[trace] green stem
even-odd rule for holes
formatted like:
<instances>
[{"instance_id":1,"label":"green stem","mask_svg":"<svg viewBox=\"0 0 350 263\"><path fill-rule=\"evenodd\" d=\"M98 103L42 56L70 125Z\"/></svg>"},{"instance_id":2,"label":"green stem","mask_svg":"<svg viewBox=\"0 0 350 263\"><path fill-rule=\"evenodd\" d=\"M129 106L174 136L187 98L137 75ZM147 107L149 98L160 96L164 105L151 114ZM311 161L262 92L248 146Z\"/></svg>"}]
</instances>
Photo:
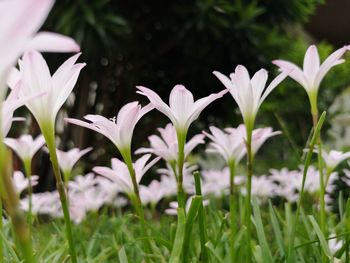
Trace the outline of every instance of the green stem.
<instances>
[{"instance_id":1,"label":"green stem","mask_svg":"<svg viewBox=\"0 0 350 263\"><path fill-rule=\"evenodd\" d=\"M304 197L304 191L306 178L309 165L310 165L313 152L316 142L324 121L326 116L326 112L323 112L317 124L315 129L313 130L313 134L309 144L309 149L306 156L304 164L302 183L301 190L300 189L299 199L297 203L297 208L293 223L291 227L290 236L288 246L287 263L294 263L295 261L294 246L296 230L296 225L297 225L300 212L303 203Z\"/></svg>"},{"instance_id":2,"label":"green stem","mask_svg":"<svg viewBox=\"0 0 350 263\"><path fill-rule=\"evenodd\" d=\"M251 241L251 195L252 173L253 162L252 145L252 128L248 127L246 128L247 136L246 144L247 152L247 180L246 191L247 193L245 205L245 224L247 228L247 255L246 262L250 263L252 258Z\"/></svg>"},{"instance_id":3,"label":"green stem","mask_svg":"<svg viewBox=\"0 0 350 263\"><path fill-rule=\"evenodd\" d=\"M122 154L123 158L126 164L132 181L135 198L133 198L134 200L134 204L136 212L138 215L140 220L141 226L141 233L143 237L143 243L146 253L151 253L151 247L147 238L146 225L143 207L141 201L139 191L138 183L136 177L135 171L133 167L133 166L130 149L123 154L122 152ZM146 262L148 262L148 258L146 256Z\"/></svg>"},{"instance_id":4,"label":"green stem","mask_svg":"<svg viewBox=\"0 0 350 263\"><path fill-rule=\"evenodd\" d=\"M177 181L178 201L178 204L179 208L185 208L185 193L183 187L183 176L184 162L185 156L184 151L186 140L186 132L177 131L178 149L178 158L177 162L178 166ZM186 214L186 210L184 210L185 212Z\"/></svg>"},{"instance_id":5,"label":"green stem","mask_svg":"<svg viewBox=\"0 0 350 263\"><path fill-rule=\"evenodd\" d=\"M73 238L71 221L69 212L67 195L66 194L65 187L62 178L58 162L56 150L54 125L49 125L45 127L41 127L42 134L44 135L49 152L54 174L55 175L57 190L59 194L65 222L66 229L66 233L68 240L70 255L72 263L77 263L77 258Z\"/></svg>"},{"instance_id":6,"label":"green stem","mask_svg":"<svg viewBox=\"0 0 350 263\"><path fill-rule=\"evenodd\" d=\"M71 177L71 172L70 170L67 170L63 171L63 177L65 186L68 192L68 184Z\"/></svg>"},{"instance_id":7,"label":"green stem","mask_svg":"<svg viewBox=\"0 0 350 263\"><path fill-rule=\"evenodd\" d=\"M33 189L32 191L31 177L32 173L31 164L31 159L26 159L28 160L23 160L24 164L25 174L28 179L29 182L28 187L28 213L27 217L29 228L30 235L32 232L32 195Z\"/></svg>"},{"instance_id":8,"label":"green stem","mask_svg":"<svg viewBox=\"0 0 350 263\"><path fill-rule=\"evenodd\" d=\"M206 223L205 212L204 207L202 202L201 204L198 211L198 218L199 230L201 247L201 251L200 262L204 263L209 262L209 258L207 249L205 245L207 241L207 234L206 230L207 228ZM198 196L202 196L201 185L199 172L197 170L194 174L196 195Z\"/></svg>"},{"instance_id":9,"label":"green stem","mask_svg":"<svg viewBox=\"0 0 350 263\"><path fill-rule=\"evenodd\" d=\"M235 242L236 226L236 222L235 215L236 217L235 206L235 197L234 187L235 167L235 162L233 161L229 161L228 166L229 164L230 178L230 224L231 228L230 237L231 238L230 243L230 253L231 263L235 263L235 250L234 246Z\"/></svg>"}]
</instances>

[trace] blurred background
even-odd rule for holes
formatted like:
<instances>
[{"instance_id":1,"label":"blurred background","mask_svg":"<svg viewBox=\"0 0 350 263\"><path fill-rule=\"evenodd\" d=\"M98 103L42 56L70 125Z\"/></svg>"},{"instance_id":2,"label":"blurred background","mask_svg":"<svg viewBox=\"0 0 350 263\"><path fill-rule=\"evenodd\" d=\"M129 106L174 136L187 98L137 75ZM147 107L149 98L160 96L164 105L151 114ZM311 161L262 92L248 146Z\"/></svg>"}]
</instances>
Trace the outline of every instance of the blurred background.
<instances>
[{"instance_id":1,"label":"blurred background","mask_svg":"<svg viewBox=\"0 0 350 263\"><path fill-rule=\"evenodd\" d=\"M271 78L277 74L276 67L270 62L277 58L289 60L301 65L305 51L310 44L317 44L322 60L335 49L350 43L350 26L349 19L350 2L346 0L256 0L187 0L173 1L155 0L151 1L73 0L59 0L55 5L43 29L70 35L80 43L82 52L81 60L87 63L72 94L58 120L58 135L60 139L60 149L66 150L75 147L94 146L94 152L84 158L86 162L78 168L80 172L89 171L93 165L109 165L111 157L118 156L116 149L107 139L89 130L72 125L64 126L62 119L67 116L81 119L86 114L90 113L113 117L123 105L134 100L140 100L142 104L148 103L145 98L135 93L135 85L143 85L156 91L166 102L172 88L177 84L183 84L198 98L220 91L225 87L211 74L214 69L226 74L232 72L237 64L243 64L253 73L263 67L269 70ZM288 78L269 96L257 118L257 126L271 126L276 130L282 130L284 135L270 141L259 155L258 172L266 172L268 168L295 167L300 163L301 152L308 137L311 125L307 95L301 86ZM349 96L347 87L350 82L350 66L348 61L330 71L322 85L320 93L320 110L331 109L323 136L328 143L340 150L350 145L348 127L349 120L344 114L349 111L346 101ZM228 94L223 98L215 102L201 114L200 119L191 127L190 134L197 133L211 125L225 127L238 125L242 120L232 97ZM144 118L135 131L133 142L134 149L147 144L147 137L156 132L156 128L165 126L169 119L155 110ZM70 55L45 54L53 71ZM46 174L50 173L48 157L44 152L36 164ZM42 188L54 187L52 176L42 176ZM11 136L16 136L24 131L25 125L17 124ZM39 129L33 124L29 124L29 132L35 135ZM205 149L199 149L202 156Z\"/></svg>"}]
</instances>

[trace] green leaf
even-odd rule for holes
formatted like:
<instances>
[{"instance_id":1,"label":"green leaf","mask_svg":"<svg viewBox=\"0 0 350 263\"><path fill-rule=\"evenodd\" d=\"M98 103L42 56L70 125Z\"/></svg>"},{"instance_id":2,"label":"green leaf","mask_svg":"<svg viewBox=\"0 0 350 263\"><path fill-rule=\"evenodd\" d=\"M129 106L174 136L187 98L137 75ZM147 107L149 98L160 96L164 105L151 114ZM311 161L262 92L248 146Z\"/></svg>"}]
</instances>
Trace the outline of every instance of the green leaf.
<instances>
[{"instance_id":1,"label":"green leaf","mask_svg":"<svg viewBox=\"0 0 350 263\"><path fill-rule=\"evenodd\" d=\"M332 259L332 254L328 246L328 244L325 237L324 236L318 224L315 219L312 215L309 215L308 217L319 240L321 246L323 250L323 251L329 259Z\"/></svg>"},{"instance_id":2,"label":"green leaf","mask_svg":"<svg viewBox=\"0 0 350 263\"><path fill-rule=\"evenodd\" d=\"M257 232L259 244L261 248L261 250L263 262L268 263L274 262L271 252L269 248L269 243L268 245L261 217L260 209L258 204L256 198L253 198L252 202L253 208L254 222Z\"/></svg>"},{"instance_id":3,"label":"green leaf","mask_svg":"<svg viewBox=\"0 0 350 263\"><path fill-rule=\"evenodd\" d=\"M118 255L118 256L120 263L129 263L124 247L123 247L119 250Z\"/></svg>"},{"instance_id":4,"label":"green leaf","mask_svg":"<svg viewBox=\"0 0 350 263\"><path fill-rule=\"evenodd\" d=\"M178 217L178 221L177 228L173 245L173 248L170 256L169 263L179 263L181 262L181 258L183 243L185 233L186 221L185 212L183 208L179 208L177 209Z\"/></svg>"},{"instance_id":5,"label":"green leaf","mask_svg":"<svg viewBox=\"0 0 350 263\"><path fill-rule=\"evenodd\" d=\"M277 217L275 213L275 210L272 205L270 201L269 202L269 213L271 222L275 236L278 248L281 258L285 257L286 252L285 250L285 246L283 240L282 232Z\"/></svg>"}]
</instances>

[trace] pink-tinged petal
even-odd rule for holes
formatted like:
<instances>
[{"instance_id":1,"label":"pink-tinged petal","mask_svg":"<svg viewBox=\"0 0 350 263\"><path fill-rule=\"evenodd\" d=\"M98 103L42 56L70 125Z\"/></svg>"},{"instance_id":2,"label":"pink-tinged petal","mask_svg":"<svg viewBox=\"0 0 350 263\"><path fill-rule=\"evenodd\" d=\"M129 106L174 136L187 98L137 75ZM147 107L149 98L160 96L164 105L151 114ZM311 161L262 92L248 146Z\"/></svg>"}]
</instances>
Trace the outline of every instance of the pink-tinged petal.
<instances>
[{"instance_id":1,"label":"pink-tinged petal","mask_svg":"<svg viewBox=\"0 0 350 263\"><path fill-rule=\"evenodd\" d=\"M287 77L289 73L287 72L284 73L282 72L272 81L266 89L263 95L260 99L259 105L258 108L266 98L272 91L275 87L276 87Z\"/></svg>"},{"instance_id":2,"label":"pink-tinged petal","mask_svg":"<svg viewBox=\"0 0 350 263\"><path fill-rule=\"evenodd\" d=\"M230 79L228 77L221 73L217 71L214 71L213 73L222 83L226 88L230 90L234 88L234 86Z\"/></svg>"},{"instance_id":3,"label":"pink-tinged petal","mask_svg":"<svg viewBox=\"0 0 350 263\"><path fill-rule=\"evenodd\" d=\"M313 84L316 75L319 69L320 65L320 59L318 53L317 48L315 45L311 45L307 50L305 55L304 58L303 67L303 71L305 75L309 79L313 81L311 82L310 80L310 84Z\"/></svg>"},{"instance_id":4,"label":"pink-tinged petal","mask_svg":"<svg viewBox=\"0 0 350 263\"><path fill-rule=\"evenodd\" d=\"M192 111L194 106L194 101L192 93L188 90L182 85L176 85L172 90L170 94L169 101L170 108L177 121L178 124L181 128L184 127L185 123Z\"/></svg>"},{"instance_id":5,"label":"pink-tinged petal","mask_svg":"<svg viewBox=\"0 0 350 263\"><path fill-rule=\"evenodd\" d=\"M251 86L250 78L248 70L242 65L238 65L235 70L235 77L238 88L245 88L245 89L250 86Z\"/></svg>"},{"instance_id":6,"label":"pink-tinged petal","mask_svg":"<svg viewBox=\"0 0 350 263\"><path fill-rule=\"evenodd\" d=\"M265 69L261 69L255 73L251 80L251 83L253 91L254 105L258 105L266 84L268 77L268 73Z\"/></svg>"},{"instance_id":7,"label":"pink-tinged petal","mask_svg":"<svg viewBox=\"0 0 350 263\"><path fill-rule=\"evenodd\" d=\"M7 81L7 85L8 85L10 89L13 89L17 84L20 80L21 78L20 73L18 69L13 67L10 71Z\"/></svg>"},{"instance_id":8,"label":"pink-tinged petal","mask_svg":"<svg viewBox=\"0 0 350 263\"><path fill-rule=\"evenodd\" d=\"M171 122L176 123L176 119L172 112L170 108L155 92L150 89L140 86L135 87L140 91L136 92L147 97L156 109L158 110L167 116L171 121Z\"/></svg>"},{"instance_id":9,"label":"pink-tinged petal","mask_svg":"<svg viewBox=\"0 0 350 263\"><path fill-rule=\"evenodd\" d=\"M52 112L52 118L55 118L58 112L67 99L71 93L78 79L80 72L86 65L85 63L79 63L74 65L71 72L70 77L64 85L59 88L59 90L55 84L52 91L50 95L52 96L52 101L53 105Z\"/></svg>"},{"instance_id":10,"label":"pink-tinged petal","mask_svg":"<svg viewBox=\"0 0 350 263\"><path fill-rule=\"evenodd\" d=\"M48 32L40 32L33 37L26 46L26 50L37 50L43 52L79 52L80 48L78 44L71 38L60 34Z\"/></svg>"},{"instance_id":11,"label":"pink-tinged petal","mask_svg":"<svg viewBox=\"0 0 350 263\"><path fill-rule=\"evenodd\" d=\"M318 88L322 80L329 70L334 66L339 64L339 60L347 50L347 47L345 46L335 51L322 63L316 76L315 82L315 86Z\"/></svg>"},{"instance_id":12,"label":"pink-tinged petal","mask_svg":"<svg viewBox=\"0 0 350 263\"><path fill-rule=\"evenodd\" d=\"M306 78L302 70L296 65L290 62L282 60L274 60L272 63L279 67L282 72L288 72L288 76L289 76L296 81L307 90L310 88L310 85Z\"/></svg>"}]
</instances>

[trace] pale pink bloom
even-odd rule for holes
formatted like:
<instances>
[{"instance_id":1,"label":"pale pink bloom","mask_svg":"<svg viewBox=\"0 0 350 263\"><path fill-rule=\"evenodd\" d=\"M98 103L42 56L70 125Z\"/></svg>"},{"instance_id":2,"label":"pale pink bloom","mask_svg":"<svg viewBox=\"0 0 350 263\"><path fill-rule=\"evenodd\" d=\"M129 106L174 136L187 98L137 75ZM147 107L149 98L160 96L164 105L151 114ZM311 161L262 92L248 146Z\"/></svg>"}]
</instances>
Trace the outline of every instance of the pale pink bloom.
<instances>
[{"instance_id":1,"label":"pale pink bloom","mask_svg":"<svg viewBox=\"0 0 350 263\"><path fill-rule=\"evenodd\" d=\"M44 135L38 135L34 141L32 135L23 135L16 139L12 138L6 138L4 139L4 143L14 151L19 156L22 161L30 161L38 150L45 144L45 140L43 136Z\"/></svg>"},{"instance_id":2,"label":"pale pink bloom","mask_svg":"<svg viewBox=\"0 0 350 263\"><path fill-rule=\"evenodd\" d=\"M42 32L36 35L36 32L41 26L45 20L54 2L53 0L2 0L0 3L0 15L1 19L0 30L0 55L1 59L0 68L0 87L6 79L6 76L10 68L23 51L31 49L42 51L65 52L76 52L80 49L76 42L70 38L57 34L45 32Z\"/></svg>"},{"instance_id":3,"label":"pale pink bloom","mask_svg":"<svg viewBox=\"0 0 350 263\"><path fill-rule=\"evenodd\" d=\"M63 214L61 210L61 206L58 192L56 191L52 191L54 192L33 193L32 196L32 213L35 214L43 214L50 215L55 217L59 216L59 217L63 216ZM28 211L28 203L29 205L28 197L21 199L20 204L21 208L26 211Z\"/></svg>"},{"instance_id":4,"label":"pale pink bloom","mask_svg":"<svg viewBox=\"0 0 350 263\"><path fill-rule=\"evenodd\" d=\"M141 86L137 86L138 93L143 95L147 97L156 109L161 112L169 118L175 127L177 131L186 132L193 121L197 119L202 111L212 102L217 99L222 97L227 91L225 90L215 94L212 94L208 96L195 101L191 92L182 85L176 85L172 90L170 94L169 101L169 107L153 90Z\"/></svg>"},{"instance_id":5,"label":"pale pink bloom","mask_svg":"<svg viewBox=\"0 0 350 263\"><path fill-rule=\"evenodd\" d=\"M41 54L35 51L29 51L24 54L23 59L19 62L20 70L19 78L23 87L20 91L20 97L26 97L33 94L44 93L46 94L38 98L28 101L25 104L34 116L40 126L54 125L56 118L58 112L72 91L82 68L87 64L83 63L75 63L80 55L79 53L70 58L60 66L56 72L51 76L49 69L44 59Z\"/></svg>"},{"instance_id":6,"label":"pale pink bloom","mask_svg":"<svg viewBox=\"0 0 350 263\"><path fill-rule=\"evenodd\" d=\"M161 176L161 183L165 189L167 189L166 193L167 192L166 196L171 196L176 194L177 192L177 183L176 176L174 173L173 169L171 168L169 164L167 164L167 168L165 168L157 169L157 174L158 172ZM185 162L183 168L183 187L186 193L194 193L195 191L193 175L192 175L194 171L198 170L198 166L196 165L189 165L191 164Z\"/></svg>"},{"instance_id":7,"label":"pale pink bloom","mask_svg":"<svg viewBox=\"0 0 350 263\"><path fill-rule=\"evenodd\" d=\"M244 66L238 65L235 70L235 72L230 74L228 77L219 72L215 71L213 73L222 83L230 92L237 104L240 110L245 124L252 128L254 124L257 113L262 103L275 87L283 81L287 75L285 72L279 75L265 88L268 77L268 73L264 68L255 73L251 80L247 70Z\"/></svg>"},{"instance_id":8,"label":"pale pink bloom","mask_svg":"<svg viewBox=\"0 0 350 263\"><path fill-rule=\"evenodd\" d=\"M130 173L126 164L116 158L111 159L112 168L106 167L94 167L93 170L94 172L103 176L120 185L121 189L126 193L132 195L134 191ZM160 158L158 157L154 159L147 164L147 161L150 159L151 155L147 154L138 159L133 165L135 173L137 183L139 183L144 175Z\"/></svg>"},{"instance_id":9,"label":"pale pink bloom","mask_svg":"<svg viewBox=\"0 0 350 263\"><path fill-rule=\"evenodd\" d=\"M13 174L13 182L15 187L18 194L21 194L29 185L29 181L33 187L34 186L38 184L38 179L40 178L36 175L32 175L30 180L26 177L24 175L21 171L15 171Z\"/></svg>"},{"instance_id":10,"label":"pale pink bloom","mask_svg":"<svg viewBox=\"0 0 350 263\"><path fill-rule=\"evenodd\" d=\"M150 142L150 148L140 148L134 153L139 154L148 153L152 153L160 157L168 162L172 162L177 160L178 156L178 143L177 138L176 131L173 125L169 123L163 128L157 128L161 136L153 135L149 136L148 139ZM199 134L192 137L185 145L184 153L186 158L196 146L204 143L204 135Z\"/></svg>"},{"instance_id":11,"label":"pale pink bloom","mask_svg":"<svg viewBox=\"0 0 350 263\"><path fill-rule=\"evenodd\" d=\"M97 183L97 187L102 194L104 195L106 200L106 204L111 204L117 206L123 206L126 204L126 200L121 198L122 197L118 197L118 193L122 191L122 189L119 185L119 184L106 178L101 176L97 176L95 179L96 183Z\"/></svg>"},{"instance_id":12,"label":"pale pink bloom","mask_svg":"<svg viewBox=\"0 0 350 263\"><path fill-rule=\"evenodd\" d=\"M62 171L67 172L71 172L73 168L73 167L81 157L92 150L92 147L89 147L81 151L79 148L74 148L68 151L62 151L58 149L56 149L57 156L59 164L60 167Z\"/></svg>"},{"instance_id":13,"label":"pale pink bloom","mask_svg":"<svg viewBox=\"0 0 350 263\"><path fill-rule=\"evenodd\" d=\"M153 109L153 106L149 104L147 106L143 107L136 101L127 104L121 108L116 118L108 119L102 116L98 115L87 115L83 117L90 122L69 118L64 119L69 123L75 124L95 131L103 135L113 142L120 152L130 149L131 145L131 141L134 129L138 121L148 112Z\"/></svg>"},{"instance_id":14,"label":"pale pink bloom","mask_svg":"<svg viewBox=\"0 0 350 263\"><path fill-rule=\"evenodd\" d=\"M237 163L243 158L246 153L246 148L244 140L246 132L245 126L240 124L237 128L233 128L225 129L224 131L214 126L209 127L211 133L203 132L211 141L206 151L212 153L216 153L220 155L225 159L226 163L233 161Z\"/></svg>"},{"instance_id":15,"label":"pale pink bloom","mask_svg":"<svg viewBox=\"0 0 350 263\"><path fill-rule=\"evenodd\" d=\"M284 72L301 85L307 92L311 102L312 98L316 99L320 84L322 80L329 70L333 67L344 62L341 58L345 52L349 49L349 46L345 46L339 49L334 52L320 65L320 60L316 45L311 45L307 50L304 59L303 65L303 69L292 63L288 61L282 60L274 60L273 63L279 67L282 72Z\"/></svg>"},{"instance_id":16,"label":"pale pink bloom","mask_svg":"<svg viewBox=\"0 0 350 263\"><path fill-rule=\"evenodd\" d=\"M330 234L328 241L328 246L332 254L335 255L336 252L343 247L344 243L344 240L340 239L339 241L337 238L330 238L336 236L336 234ZM340 262L338 263L342 262L340 260L338 261L332 261L335 263Z\"/></svg>"},{"instance_id":17,"label":"pale pink bloom","mask_svg":"<svg viewBox=\"0 0 350 263\"><path fill-rule=\"evenodd\" d=\"M161 182L156 180L152 180L152 181L148 186L142 185L140 185L140 196L143 204L149 204L155 205L162 199L167 195L168 191L169 190L164 187L165 185Z\"/></svg>"},{"instance_id":18,"label":"pale pink bloom","mask_svg":"<svg viewBox=\"0 0 350 263\"><path fill-rule=\"evenodd\" d=\"M75 192L83 192L88 190L89 189L94 188L94 187L97 183L95 176L93 173L89 173L85 175L78 175L73 178L75 179L68 182L69 190Z\"/></svg>"},{"instance_id":19,"label":"pale pink bloom","mask_svg":"<svg viewBox=\"0 0 350 263\"><path fill-rule=\"evenodd\" d=\"M281 170L271 169L269 178L274 182L276 183L276 195L284 198L288 201L292 203L297 201L299 194L299 190L301 186L302 175L300 171L294 170L291 171L286 168L282 168Z\"/></svg>"},{"instance_id":20,"label":"pale pink bloom","mask_svg":"<svg viewBox=\"0 0 350 263\"><path fill-rule=\"evenodd\" d=\"M253 130L252 135L252 153L254 154L258 153L257 152L260 148L265 142L268 139L274 136L281 134L281 132L279 131L272 131L274 130L270 127L267 127L263 128L258 128Z\"/></svg>"},{"instance_id":21,"label":"pale pink bloom","mask_svg":"<svg viewBox=\"0 0 350 263\"><path fill-rule=\"evenodd\" d=\"M213 195L217 197L221 197L224 195L229 193L230 185L230 172L228 167L223 168L225 169L219 170L203 170L201 173L202 178L201 182L202 188L202 192L204 196L211 195ZM236 185L240 185L245 182L245 176L236 175L234 178L234 184Z\"/></svg>"},{"instance_id":22,"label":"pale pink bloom","mask_svg":"<svg viewBox=\"0 0 350 263\"><path fill-rule=\"evenodd\" d=\"M175 216L177 215L178 203L179 202L173 201L169 203L169 208L167 209L165 209L165 213L169 215L173 215ZM191 196L187 199L185 208L186 212L188 212L190 208L192 200L194 196ZM206 200L206 199L202 201L204 207L209 205L209 200Z\"/></svg>"},{"instance_id":23,"label":"pale pink bloom","mask_svg":"<svg viewBox=\"0 0 350 263\"><path fill-rule=\"evenodd\" d=\"M258 201L263 202L264 202L270 198L276 196L276 186L273 182L269 177L265 175L260 175L262 176L253 176L252 179L252 183L251 192L253 196L257 197ZM242 195L246 195L246 188L241 188Z\"/></svg>"},{"instance_id":24,"label":"pale pink bloom","mask_svg":"<svg viewBox=\"0 0 350 263\"><path fill-rule=\"evenodd\" d=\"M325 164L325 166L328 172L330 172L334 170L338 165L340 163L345 160L350 158L350 151L345 153L341 151L331 150L329 152L323 149L322 150L322 154L321 154ZM317 148L315 151L318 152Z\"/></svg>"}]
</instances>

